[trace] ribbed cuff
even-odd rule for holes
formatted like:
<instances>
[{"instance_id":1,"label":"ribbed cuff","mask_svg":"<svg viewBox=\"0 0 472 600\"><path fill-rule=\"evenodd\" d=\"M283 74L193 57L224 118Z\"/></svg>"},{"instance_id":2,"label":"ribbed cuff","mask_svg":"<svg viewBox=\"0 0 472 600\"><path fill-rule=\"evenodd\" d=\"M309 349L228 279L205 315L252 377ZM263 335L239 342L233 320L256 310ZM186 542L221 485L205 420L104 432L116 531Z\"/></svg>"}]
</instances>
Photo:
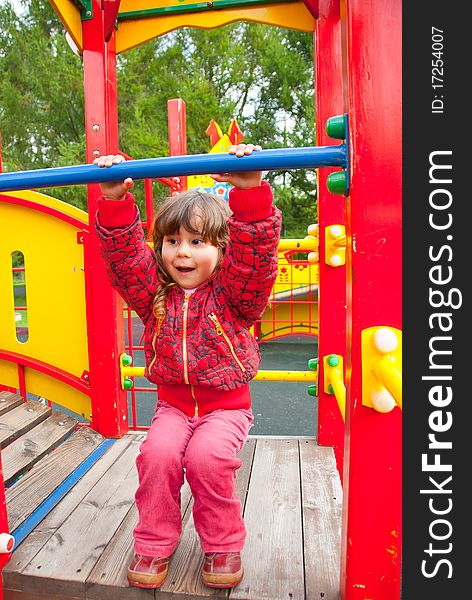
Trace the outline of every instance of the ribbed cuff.
<instances>
[{"instance_id":1,"label":"ribbed cuff","mask_svg":"<svg viewBox=\"0 0 472 600\"><path fill-rule=\"evenodd\" d=\"M131 224L134 220L136 216L136 210L133 193L128 192L123 200L109 200L104 198L103 196L98 199L98 219L101 226L108 229L123 227Z\"/></svg>"},{"instance_id":2,"label":"ribbed cuff","mask_svg":"<svg viewBox=\"0 0 472 600\"><path fill-rule=\"evenodd\" d=\"M267 181L262 181L260 186L251 188L246 190L242 190L235 188L231 189L229 195L229 205L233 213L234 218L238 220L247 222L264 220L272 214L272 193L270 185Z\"/></svg>"}]
</instances>

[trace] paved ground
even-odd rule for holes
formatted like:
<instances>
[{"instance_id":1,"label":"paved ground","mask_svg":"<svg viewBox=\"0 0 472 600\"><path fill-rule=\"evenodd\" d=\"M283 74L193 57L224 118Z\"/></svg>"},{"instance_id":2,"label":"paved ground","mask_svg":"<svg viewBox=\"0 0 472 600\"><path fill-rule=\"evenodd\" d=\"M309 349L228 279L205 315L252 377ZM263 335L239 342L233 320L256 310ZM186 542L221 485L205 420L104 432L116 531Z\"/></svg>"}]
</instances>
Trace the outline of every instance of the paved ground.
<instances>
[{"instance_id":1,"label":"paved ground","mask_svg":"<svg viewBox=\"0 0 472 600\"><path fill-rule=\"evenodd\" d=\"M307 383L293 382L272 382L252 381L251 389L255 419L251 434L264 435L274 435L315 436L317 429L317 399L307 394ZM318 356L317 339L304 336L293 336L265 343L260 346L262 360L261 369L307 370L307 363L309 359Z\"/></svg>"}]
</instances>

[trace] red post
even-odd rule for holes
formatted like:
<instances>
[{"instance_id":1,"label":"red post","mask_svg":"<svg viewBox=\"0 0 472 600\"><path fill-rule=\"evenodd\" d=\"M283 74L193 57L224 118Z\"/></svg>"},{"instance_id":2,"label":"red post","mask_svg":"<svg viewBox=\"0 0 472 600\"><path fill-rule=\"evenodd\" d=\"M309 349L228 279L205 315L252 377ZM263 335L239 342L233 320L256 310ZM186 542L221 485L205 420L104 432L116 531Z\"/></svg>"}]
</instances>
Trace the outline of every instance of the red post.
<instances>
[{"instance_id":1,"label":"red post","mask_svg":"<svg viewBox=\"0 0 472 600\"><path fill-rule=\"evenodd\" d=\"M181 156L187 154L186 119L186 103L181 99L170 99L168 102L168 130L169 156ZM187 177L181 176L176 187L178 191L183 191L187 189Z\"/></svg>"},{"instance_id":2,"label":"red post","mask_svg":"<svg viewBox=\"0 0 472 600\"><path fill-rule=\"evenodd\" d=\"M375 599L396 600L400 598L401 534L401 437L402 433L401 410L397 407L385 415L362 405L362 370L361 333L365 328L383 326L401 329L402 323L402 162L402 0L346 0L341 7L346 19L343 29L347 80L351 170L351 190L347 205L347 232L348 242L347 265L347 343L346 372L350 374L347 390L343 516L341 580L341 598L348 600Z\"/></svg>"},{"instance_id":3,"label":"red post","mask_svg":"<svg viewBox=\"0 0 472 600\"><path fill-rule=\"evenodd\" d=\"M345 197L329 193L326 184L327 177L334 169L322 168L318 170L318 218L320 237L320 256L319 269L320 277L319 312L319 336L318 397L319 401L318 414L318 441L320 445L333 446L336 458L337 466L342 480L344 447L344 423L335 397L323 391L323 357L330 354L337 354L345 357L346 349L345 327L346 311L346 266L333 267L326 264L324 247L326 227L335 224L346 225ZM337 144L341 141L327 137L325 126L328 118L344 113L341 41L341 24L339 0L320 0L318 4L318 16L315 33L315 68L316 132L318 145Z\"/></svg>"},{"instance_id":4,"label":"red post","mask_svg":"<svg viewBox=\"0 0 472 600\"><path fill-rule=\"evenodd\" d=\"M1 577L1 572L5 564L10 560L11 554L8 550L12 550L14 542L12 537L7 535L9 531L4 485L3 472L1 458L1 452L0 455L0 535L2 538L7 537L7 539L0 539L0 545L5 548L0 548L0 575ZM3 590L3 584L0 580L0 600L4 599Z\"/></svg>"},{"instance_id":5,"label":"red post","mask_svg":"<svg viewBox=\"0 0 472 600\"><path fill-rule=\"evenodd\" d=\"M121 388L119 357L124 350L123 302L110 285L104 267L94 226L100 186L91 184L88 188L88 206L90 225L90 232L85 241L84 251L85 261L85 281L87 301L87 318L91 400L92 404L92 427L103 435L109 437L120 437L128 431L128 412L126 392ZM83 54L86 140L86 160L89 164L98 155L118 152L118 129L115 37L114 30L107 43L105 39L104 16L100 0L92 0L93 19L83 21Z\"/></svg>"}]
</instances>

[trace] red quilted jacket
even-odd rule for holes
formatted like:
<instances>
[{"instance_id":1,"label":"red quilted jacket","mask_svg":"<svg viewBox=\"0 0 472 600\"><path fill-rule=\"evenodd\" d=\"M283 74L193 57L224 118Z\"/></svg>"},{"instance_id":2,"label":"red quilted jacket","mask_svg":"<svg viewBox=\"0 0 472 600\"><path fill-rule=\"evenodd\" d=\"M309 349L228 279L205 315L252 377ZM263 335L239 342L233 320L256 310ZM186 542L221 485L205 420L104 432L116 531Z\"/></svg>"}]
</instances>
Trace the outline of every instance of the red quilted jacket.
<instances>
[{"instance_id":1,"label":"red quilted jacket","mask_svg":"<svg viewBox=\"0 0 472 600\"><path fill-rule=\"evenodd\" d=\"M165 320L160 324L152 312L152 301L158 284L154 253L146 242L138 210L130 193L124 201L99 200L96 228L101 242L102 252L112 285L137 313L144 323L144 348L146 364L145 376L159 387L159 396L182 408L189 414L204 414L216 408L247 408L249 395L247 383L255 376L261 360L257 343L248 329L263 313L277 275L277 253L282 213L272 203L272 193L266 181L261 186L247 190L231 189L229 202L233 215L228 221L230 240L220 270L202 284L191 295L178 287L172 288L167 299ZM171 402L176 393L168 393L171 386L186 398Z\"/></svg>"}]
</instances>

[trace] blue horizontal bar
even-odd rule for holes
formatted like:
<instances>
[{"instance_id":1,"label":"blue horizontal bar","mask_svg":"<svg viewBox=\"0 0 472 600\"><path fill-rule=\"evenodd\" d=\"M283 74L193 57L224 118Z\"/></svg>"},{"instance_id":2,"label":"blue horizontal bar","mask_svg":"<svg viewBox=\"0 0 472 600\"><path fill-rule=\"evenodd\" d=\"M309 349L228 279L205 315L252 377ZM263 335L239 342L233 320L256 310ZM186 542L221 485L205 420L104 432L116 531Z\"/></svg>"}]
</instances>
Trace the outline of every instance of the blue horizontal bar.
<instances>
[{"instance_id":1,"label":"blue horizontal bar","mask_svg":"<svg viewBox=\"0 0 472 600\"><path fill-rule=\"evenodd\" d=\"M86 184L122 180L128 176L136 180L178 176L247 171L258 171L304 169L312 169L329 166L347 167L347 152L345 144L334 146L323 146L261 150L245 157L237 157L228 153L218 153L132 160L117 164L107 168L91 164L6 173L0 174L0 192Z\"/></svg>"},{"instance_id":2,"label":"blue horizontal bar","mask_svg":"<svg viewBox=\"0 0 472 600\"><path fill-rule=\"evenodd\" d=\"M38 506L24 522L20 525L11 533L15 540L14 550L47 515L98 460L116 440L114 439L105 439L93 452Z\"/></svg>"}]
</instances>

